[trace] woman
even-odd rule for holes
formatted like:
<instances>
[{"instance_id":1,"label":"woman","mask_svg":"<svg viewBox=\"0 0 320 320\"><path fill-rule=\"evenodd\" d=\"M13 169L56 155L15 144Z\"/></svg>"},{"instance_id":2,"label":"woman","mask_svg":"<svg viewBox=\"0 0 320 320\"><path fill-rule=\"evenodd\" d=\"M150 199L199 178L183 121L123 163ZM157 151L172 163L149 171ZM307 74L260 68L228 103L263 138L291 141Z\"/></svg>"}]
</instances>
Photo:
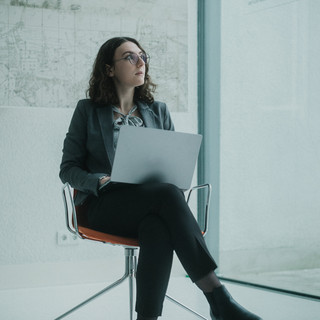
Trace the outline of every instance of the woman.
<instances>
[{"instance_id":1,"label":"woman","mask_svg":"<svg viewBox=\"0 0 320 320\"><path fill-rule=\"evenodd\" d=\"M136 40L128 37L117 37L109 40L101 46L95 62L88 91L90 99L80 100L76 108L64 142L63 155L60 171L60 177L63 183L68 182L79 191L75 200L76 206L85 203L88 207L88 219L93 229L118 235L139 238L140 249L136 279L137 283L137 293L136 310L138 314L138 320L149 319L156 319L162 314L162 307L169 279L174 250L192 280L204 293L210 305L212 319L230 320L261 319L247 311L234 301L214 273L216 265L207 248L197 223L189 209L183 194L176 186L168 184L151 184L132 185L126 184L108 185L119 131L121 125L129 125L151 127L167 130L175 130L165 103L154 101L152 93L156 89L148 74L148 56Z\"/></svg>"}]
</instances>

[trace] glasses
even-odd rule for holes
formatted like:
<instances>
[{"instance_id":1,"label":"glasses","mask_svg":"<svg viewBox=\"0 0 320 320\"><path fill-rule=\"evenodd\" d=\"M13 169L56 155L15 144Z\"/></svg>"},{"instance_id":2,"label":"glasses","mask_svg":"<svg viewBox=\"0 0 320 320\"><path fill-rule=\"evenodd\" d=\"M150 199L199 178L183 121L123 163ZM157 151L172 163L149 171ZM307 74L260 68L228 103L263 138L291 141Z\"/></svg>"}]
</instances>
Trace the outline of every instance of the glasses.
<instances>
[{"instance_id":1,"label":"glasses","mask_svg":"<svg viewBox=\"0 0 320 320\"><path fill-rule=\"evenodd\" d=\"M149 62L150 58L151 57L147 54L143 53L140 55L139 55L135 53L130 53L129 55L125 57L114 61L115 62L122 60L128 60L131 64L136 65L138 63L139 59L140 58L146 65Z\"/></svg>"}]
</instances>

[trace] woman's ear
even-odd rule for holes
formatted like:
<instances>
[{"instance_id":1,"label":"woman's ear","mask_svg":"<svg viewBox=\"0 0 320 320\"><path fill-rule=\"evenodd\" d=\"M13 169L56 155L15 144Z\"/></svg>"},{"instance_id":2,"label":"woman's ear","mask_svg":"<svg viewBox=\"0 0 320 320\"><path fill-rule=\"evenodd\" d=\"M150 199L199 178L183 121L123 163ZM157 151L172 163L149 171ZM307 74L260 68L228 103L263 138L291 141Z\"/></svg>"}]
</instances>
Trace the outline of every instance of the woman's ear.
<instances>
[{"instance_id":1,"label":"woman's ear","mask_svg":"<svg viewBox=\"0 0 320 320\"><path fill-rule=\"evenodd\" d=\"M114 68L107 64L106 65L106 70L107 74L109 77L113 77L114 75Z\"/></svg>"}]
</instances>

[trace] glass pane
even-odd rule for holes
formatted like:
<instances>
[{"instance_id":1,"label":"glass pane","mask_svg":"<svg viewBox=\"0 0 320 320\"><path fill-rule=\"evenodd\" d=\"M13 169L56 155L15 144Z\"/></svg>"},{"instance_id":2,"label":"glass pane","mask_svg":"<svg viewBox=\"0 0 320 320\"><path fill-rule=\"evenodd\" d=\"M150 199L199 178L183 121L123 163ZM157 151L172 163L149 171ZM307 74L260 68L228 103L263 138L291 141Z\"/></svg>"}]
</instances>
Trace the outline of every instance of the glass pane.
<instances>
[{"instance_id":1,"label":"glass pane","mask_svg":"<svg viewBox=\"0 0 320 320\"><path fill-rule=\"evenodd\" d=\"M220 271L222 276L320 296L320 111L320 92L319 88L320 66L319 20L320 16L320 1L286 1L282 0L248 1L222 1L221 96L221 161L220 212Z\"/></svg>"}]
</instances>

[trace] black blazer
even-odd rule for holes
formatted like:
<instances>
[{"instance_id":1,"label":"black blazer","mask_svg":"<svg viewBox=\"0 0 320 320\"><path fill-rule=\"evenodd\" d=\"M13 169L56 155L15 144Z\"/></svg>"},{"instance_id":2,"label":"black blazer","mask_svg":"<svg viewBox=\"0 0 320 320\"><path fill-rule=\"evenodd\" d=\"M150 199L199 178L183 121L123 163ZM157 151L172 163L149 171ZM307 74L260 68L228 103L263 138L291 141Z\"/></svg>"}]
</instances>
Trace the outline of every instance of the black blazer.
<instances>
[{"instance_id":1,"label":"black blazer","mask_svg":"<svg viewBox=\"0 0 320 320\"><path fill-rule=\"evenodd\" d=\"M113 112L111 106L98 104L89 99L85 99L79 101L73 115L68 132L64 141L62 161L60 167L60 172L59 176L63 183L68 182L71 186L79 191L75 200L76 205L82 204L90 194L98 195L99 178L106 174L110 175L114 158L113 137ZM174 130L174 126L165 103L156 101L151 104L147 104L139 100L136 104L146 127L158 128L168 130Z\"/></svg>"}]
</instances>

